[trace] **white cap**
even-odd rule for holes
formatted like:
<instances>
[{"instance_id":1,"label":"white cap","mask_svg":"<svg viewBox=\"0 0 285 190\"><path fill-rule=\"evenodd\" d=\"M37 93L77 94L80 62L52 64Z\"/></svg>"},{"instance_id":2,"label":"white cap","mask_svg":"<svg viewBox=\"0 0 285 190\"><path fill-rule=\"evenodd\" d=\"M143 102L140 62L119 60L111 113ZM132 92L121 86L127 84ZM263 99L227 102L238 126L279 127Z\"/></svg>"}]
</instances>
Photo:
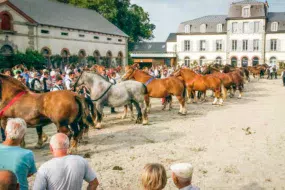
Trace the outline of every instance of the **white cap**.
<instances>
[{"instance_id":1,"label":"white cap","mask_svg":"<svg viewBox=\"0 0 285 190\"><path fill-rule=\"evenodd\" d=\"M187 179L192 177L193 171L193 166L189 163L179 163L177 164L172 164L170 168L175 175L182 178L186 178Z\"/></svg>"}]
</instances>

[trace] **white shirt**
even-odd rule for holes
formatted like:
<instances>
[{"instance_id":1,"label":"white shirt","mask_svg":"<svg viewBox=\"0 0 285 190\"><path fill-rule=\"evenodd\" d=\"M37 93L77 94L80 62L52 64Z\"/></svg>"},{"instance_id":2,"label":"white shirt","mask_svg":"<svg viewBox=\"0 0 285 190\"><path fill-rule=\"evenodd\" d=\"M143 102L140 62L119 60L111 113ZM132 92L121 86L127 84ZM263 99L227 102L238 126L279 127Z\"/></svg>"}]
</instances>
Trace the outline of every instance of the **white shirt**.
<instances>
[{"instance_id":1,"label":"white shirt","mask_svg":"<svg viewBox=\"0 0 285 190\"><path fill-rule=\"evenodd\" d=\"M87 181L88 183L92 181L96 178L96 175L91 168L88 163L85 159L79 156L73 155L69 155L62 157L58 158L54 158L43 164L39 169L36 176L33 189L36 190L78 190L82 189L83 180Z\"/></svg>"},{"instance_id":2,"label":"white shirt","mask_svg":"<svg viewBox=\"0 0 285 190\"><path fill-rule=\"evenodd\" d=\"M71 85L72 81L69 77L70 76L66 76L65 85L67 90L70 90L71 89Z\"/></svg>"},{"instance_id":3,"label":"white shirt","mask_svg":"<svg viewBox=\"0 0 285 190\"><path fill-rule=\"evenodd\" d=\"M199 187L195 187L195 186L190 185L188 186L187 186L179 190L200 190L200 188Z\"/></svg>"}]
</instances>

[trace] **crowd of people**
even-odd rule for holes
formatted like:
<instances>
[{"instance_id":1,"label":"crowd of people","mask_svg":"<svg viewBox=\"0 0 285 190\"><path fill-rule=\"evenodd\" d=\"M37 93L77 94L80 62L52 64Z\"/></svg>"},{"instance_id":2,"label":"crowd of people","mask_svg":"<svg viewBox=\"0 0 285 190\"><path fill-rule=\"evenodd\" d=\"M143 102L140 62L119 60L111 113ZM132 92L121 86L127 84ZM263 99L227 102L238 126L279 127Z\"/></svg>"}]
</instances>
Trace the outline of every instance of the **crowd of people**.
<instances>
[{"instance_id":1,"label":"crowd of people","mask_svg":"<svg viewBox=\"0 0 285 190\"><path fill-rule=\"evenodd\" d=\"M8 120L5 131L6 135L6 139L0 146L0 190L15 190L19 189L24 190L28 190L29 188L28 178L36 174L34 184L32 189L37 190L55 189L60 190L78 190L82 189L83 181L87 181L88 185L87 189L92 190L96 190L99 185L99 181L97 176L93 169L89 165L87 160L80 156L68 154L69 144L69 139L64 133L58 133L52 136L50 142L50 151L53 156L53 158L40 166L37 171L33 151L19 147L26 133L27 127L25 121L20 118L13 118ZM159 164L147 164L143 169L141 177L142 186L144 190L161 190L165 188L167 181L166 171L163 165ZM196 190L200 189L192 185L192 180L193 168L191 164L187 163L180 163L178 164L173 164L170 168L172 172L172 178L175 185L178 189L189 190Z\"/></svg>"}]
</instances>

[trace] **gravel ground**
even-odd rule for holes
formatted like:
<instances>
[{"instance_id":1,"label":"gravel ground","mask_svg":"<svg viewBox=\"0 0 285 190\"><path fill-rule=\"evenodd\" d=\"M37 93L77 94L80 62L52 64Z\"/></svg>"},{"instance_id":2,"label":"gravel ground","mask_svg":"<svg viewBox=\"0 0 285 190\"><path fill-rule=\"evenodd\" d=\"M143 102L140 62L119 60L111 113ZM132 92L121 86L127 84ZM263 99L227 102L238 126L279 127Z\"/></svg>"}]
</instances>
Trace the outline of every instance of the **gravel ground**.
<instances>
[{"instance_id":1,"label":"gravel ground","mask_svg":"<svg viewBox=\"0 0 285 190\"><path fill-rule=\"evenodd\" d=\"M165 190L175 189L171 179L170 165L179 162L191 162L194 167L193 184L198 186L202 189L248 189L253 190L258 189L285 189L285 88L281 86L281 80L262 80L258 81L254 80L250 83L246 84L243 99L230 98L225 101L224 106L211 106L212 98L208 97L208 101L204 103L192 104L187 105L188 109L188 116L178 116L179 105L175 102L173 111L161 111L160 99L153 99L151 112L149 116L150 122L148 126L137 125L128 118L124 120L117 118L121 115L109 115L110 110L106 109L106 118L104 118L104 129L99 131L91 130L88 143L79 147L79 155L90 154L88 161L97 174L101 184L99 190L133 190L142 189L139 180L142 169L146 163L153 162L161 163L165 166L169 178ZM29 129L27 137L27 147L35 152L37 166L50 159L48 146L41 150L32 149L36 142L35 129ZM45 132L50 135L55 133L55 127L51 125L44 128ZM114 166L119 166L121 170L114 170ZM29 180L31 186L34 177ZM122 111L122 108L117 110Z\"/></svg>"}]
</instances>

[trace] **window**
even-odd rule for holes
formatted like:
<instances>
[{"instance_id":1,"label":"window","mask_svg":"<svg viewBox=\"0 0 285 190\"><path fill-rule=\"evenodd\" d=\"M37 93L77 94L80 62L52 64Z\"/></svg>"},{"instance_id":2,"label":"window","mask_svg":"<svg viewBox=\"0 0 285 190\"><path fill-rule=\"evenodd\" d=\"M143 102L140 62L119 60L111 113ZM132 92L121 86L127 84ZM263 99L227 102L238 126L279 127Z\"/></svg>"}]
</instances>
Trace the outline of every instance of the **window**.
<instances>
[{"instance_id":1,"label":"window","mask_svg":"<svg viewBox=\"0 0 285 190\"><path fill-rule=\"evenodd\" d=\"M185 57L184 62L185 66L191 67L190 66L190 58L189 57Z\"/></svg>"},{"instance_id":2,"label":"window","mask_svg":"<svg viewBox=\"0 0 285 190\"><path fill-rule=\"evenodd\" d=\"M205 57L201 57L200 60L199 64L201 65L199 66L203 66L205 63Z\"/></svg>"},{"instance_id":3,"label":"window","mask_svg":"<svg viewBox=\"0 0 285 190\"><path fill-rule=\"evenodd\" d=\"M238 23L237 22L233 22L232 25L232 32L234 33L238 33Z\"/></svg>"},{"instance_id":4,"label":"window","mask_svg":"<svg viewBox=\"0 0 285 190\"><path fill-rule=\"evenodd\" d=\"M248 49L248 40L243 40L243 51L247 51Z\"/></svg>"},{"instance_id":5,"label":"window","mask_svg":"<svg viewBox=\"0 0 285 190\"><path fill-rule=\"evenodd\" d=\"M64 36L68 36L68 33L64 32L61 32L61 35Z\"/></svg>"},{"instance_id":6,"label":"window","mask_svg":"<svg viewBox=\"0 0 285 190\"><path fill-rule=\"evenodd\" d=\"M237 51L237 40L232 40L232 51Z\"/></svg>"},{"instance_id":7,"label":"window","mask_svg":"<svg viewBox=\"0 0 285 190\"><path fill-rule=\"evenodd\" d=\"M248 22L244 22L243 25L243 33L249 33L249 23Z\"/></svg>"},{"instance_id":8,"label":"window","mask_svg":"<svg viewBox=\"0 0 285 190\"><path fill-rule=\"evenodd\" d=\"M237 66L237 58L236 57L232 57L231 60L231 65L235 67Z\"/></svg>"},{"instance_id":9,"label":"window","mask_svg":"<svg viewBox=\"0 0 285 190\"><path fill-rule=\"evenodd\" d=\"M260 40L256 39L254 40L253 41L253 50L255 51L259 51L259 41Z\"/></svg>"},{"instance_id":10,"label":"window","mask_svg":"<svg viewBox=\"0 0 285 190\"><path fill-rule=\"evenodd\" d=\"M111 41L113 39L111 38L107 38L108 41Z\"/></svg>"},{"instance_id":11,"label":"window","mask_svg":"<svg viewBox=\"0 0 285 190\"><path fill-rule=\"evenodd\" d=\"M219 33L223 31L223 25L222 24L218 24L217 27L217 32Z\"/></svg>"},{"instance_id":12,"label":"window","mask_svg":"<svg viewBox=\"0 0 285 190\"><path fill-rule=\"evenodd\" d=\"M259 30L260 22L254 22L254 33L259 33Z\"/></svg>"},{"instance_id":13,"label":"window","mask_svg":"<svg viewBox=\"0 0 285 190\"><path fill-rule=\"evenodd\" d=\"M200 51L206 51L206 41L204 40L200 40Z\"/></svg>"},{"instance_id":14,"label":"window","mask_svg":"<svg viewBox=\"0 0 285 190\"><path fill-rule=\"evenodd\" d=\"M270 50L273 51L277 51L277 40L275 39L271 39L270 42Z\"/></svg>"},{"instance_id":15,"label":"window","mask_svg":"<svg viewBox=\"0 0 285 190\"><path fill-rule=\"evenodd\" d=\"M248 65L248 58L247 57L243 57L242 60L242 67L247 67Z\"/></svg>"},{"instance_id":16,"label":"window","mask_svg":"<svg viewBox=\"0 0 285 190\"><path fill-rule=\"evenodd\" d=\"M246 6L248 7L244 7L242 11L242 16L245 17L250 17L250 6Z\"/></svg>"},{"instance_id":17,"label":"window","mask_svg":"<svg viewBox=\"0 0 285 190\"><path fill-rule=\"evenodd\" d=\"M201 26L200 24L200 31L201 33L205 33L206 31L206 24L202 24Z\"/></svg>"},{"instance_id":18,"label":"window","mask_svg":"<svg viewBox=\"0 0 285 190\"><path fill-rule=\"evenodd\" d=\"M278 31L278 22L273 22L271 25L271 31Z\"/></svg>"},{"instance_id":19,"label":"window","mask_svg":"<svg viewBox=\"0 0 285 190\"><path fill-rule=\"evenodd\" d=\"M99 39L99 37L98 36L94 36L94 39Z\"/></svg>"},{"instance_id":20,"label":"window","mask_svg":"<svg viewBox=\"0 0 285 190\"><path fill-rule=\"evenodd\" d=\"M184 43L184 51L190 51L190 41L189 40L185 40Z\"/></svg>"},{"instance_id":21,"label":"window","mask_svg":"<svg viewBox=\"0 0 285 190\"><path fill-rule=\"evenodd\" d=\"M222 58L221 57L217 57L216 60L216 64L220 64L221 66L222 62Z\"/></svg>"},{"instance_id":22,"label":"window","mask_svg":"<svg viewBox=\"0 0 285 190\"><path fill-rule=\"evenodd\" d=\"M83 34L79 34L79 38L80 37L84 38L86 36Z\"/></svg>"},{"instance_id":23,"label":"window","mask_svg":"<svg viewBox=\"0 0 285 190\"><path fill-rule=\"evenodd\" d=\"M118 39L118 42L122 42L122 39Z\"/></svg>"},{"instance_id":24,"label":"window","mask_svg":"<svg viewBox=\"0 0 285 190\"><path fill-rule=\"evenodd\" d=\"M258 57L254 57L252 62L253 66L255 66L259 64L259 58Z\"/></svg>"},{"instance_id":25,"label":"window","mask_svg":"<svg viewBox=\"0 0 285 190\"><path fill-rule=\"evenodd\" d=\"M190 25L186 24L188 25L185 25L184 29L185 33L190 33Z\"/></svg>"},{"instance_id":26,"label":"window","mask_svg":"<svg viewBox=\"0 0 285 190\"><path fill-rule=\"evenodd\" d=\"M217 40L216 43L216 49L217 51L221 51L222 49L222 40Z\"/></svg>"},{"instance_id":27,"label":"window","mask_svg":"<svg viewBox=\"0 0 285 190\"><path fill-rule=\"evenodd\" d=\"M41 33L44 34L49 34L49 30L41 30Z\"/></svg>"}]
</instances>

